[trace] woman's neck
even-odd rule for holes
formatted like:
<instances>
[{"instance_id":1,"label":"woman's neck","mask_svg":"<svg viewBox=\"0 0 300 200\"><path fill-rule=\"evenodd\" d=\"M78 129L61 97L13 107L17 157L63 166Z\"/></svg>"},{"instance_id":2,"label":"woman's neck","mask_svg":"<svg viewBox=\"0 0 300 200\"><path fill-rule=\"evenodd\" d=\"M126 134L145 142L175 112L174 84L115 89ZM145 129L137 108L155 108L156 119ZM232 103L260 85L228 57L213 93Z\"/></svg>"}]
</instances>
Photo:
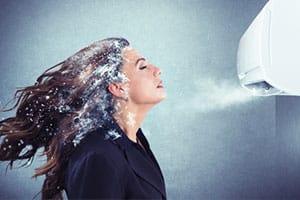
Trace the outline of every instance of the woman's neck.
<instances>
[{"instance_id":1,"label":"woman's neck","mask_svg":"<svg viewBox=\"0 0 300 200\"><path fill-rule=\"evenodd\" d=\"M120 127L127 136L128 138L134 142L137 142L137 138L136 134L142 123L149 109L143 108L145 109L142 109L137 106L131 106L125 105L127 106L121 106L116 110L118 111L113 114L113 117L116 121Z\"/></svg>"}]
</instances>

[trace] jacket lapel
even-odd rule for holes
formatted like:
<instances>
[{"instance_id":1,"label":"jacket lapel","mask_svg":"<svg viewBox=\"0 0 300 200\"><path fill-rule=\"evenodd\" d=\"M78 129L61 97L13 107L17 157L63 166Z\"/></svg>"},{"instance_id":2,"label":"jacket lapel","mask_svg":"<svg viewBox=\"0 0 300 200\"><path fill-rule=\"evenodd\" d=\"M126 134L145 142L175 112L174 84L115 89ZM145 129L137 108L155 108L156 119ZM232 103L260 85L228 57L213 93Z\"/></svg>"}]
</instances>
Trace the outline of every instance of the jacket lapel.
<instances>
[{"instance_id":1,"label":"jacket lapel","mask_svg":"<svg viewBox=\"0 0 300 200\"><path fill-rule=\"evenodd\" d=\"M116 122L112 121L108 127L108 131L113 131L121 135L117 137L110 137L110 135L106 136L109 138L122 149L129 164L134 171L139 177L143 179L155 188L162 194L164 198L166 198L166 194L164 180L158 164L153 155L150 149L147 141L140 129L138 133L138 137L148 152L153 162L146 158L146 155L139 151L134 145L138 145L132 142L125 134L117 124Z\"/></svg>"},{"instance_id":2,"label":"jacket lapel","mask_svg":"<svg viewBox=\"0 0 300 200\"><path fill-rule=\"evenodd\" d=\"M128 162L137 175L149 183L154 187L165 197L165 190L164 183L158 168L149 160L140 152L139 151L133 147L129 149L128 148L125 152L128 160Z\"/></svg>"},{"instance_id":3,"label":"jacket lapel","mask_svg":"<svg viewBox=\"0 0 300 200\"><path fill-rule=\"evenodd\" d=\"M141 129L139 129L137 135L137 136L143 145L146 149L146 150L151 158L155 164L160 174L162 179L164 180L164 178L162 172L158 163L153 153L150 148L150 146L148 142Z\"/></svg>"}]
</instances>

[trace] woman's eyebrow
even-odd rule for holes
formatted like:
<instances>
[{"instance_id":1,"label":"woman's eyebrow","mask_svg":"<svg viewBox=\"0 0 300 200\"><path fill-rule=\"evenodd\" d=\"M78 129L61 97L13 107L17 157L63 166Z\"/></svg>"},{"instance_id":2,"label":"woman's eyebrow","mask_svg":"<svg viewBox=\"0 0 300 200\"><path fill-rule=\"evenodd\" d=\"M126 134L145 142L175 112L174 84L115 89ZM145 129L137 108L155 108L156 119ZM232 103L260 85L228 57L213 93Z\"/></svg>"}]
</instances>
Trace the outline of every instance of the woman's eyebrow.
<instances>
[{"instance_id":1,"label":"woman's eyebrow","mask_svg":"<svg viewBox=\"0 0 300 200\"><path fill-rule=\"evenodd\" d=\"M138 58L136 61L135 65L139 64L137 63L141 61L146 61L146 59L142 57L143 58Z\"/></svg>"}]
</instances>

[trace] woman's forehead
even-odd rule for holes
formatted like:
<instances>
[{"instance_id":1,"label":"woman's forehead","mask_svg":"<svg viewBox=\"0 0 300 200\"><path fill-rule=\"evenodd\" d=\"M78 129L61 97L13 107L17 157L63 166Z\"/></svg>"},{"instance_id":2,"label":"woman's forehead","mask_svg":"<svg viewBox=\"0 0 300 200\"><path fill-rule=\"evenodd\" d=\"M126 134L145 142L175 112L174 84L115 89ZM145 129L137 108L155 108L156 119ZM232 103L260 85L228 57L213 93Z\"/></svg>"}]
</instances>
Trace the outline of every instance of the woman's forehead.
<instances>
[{"instance_id":1,"label":"woman's forehead","mask_svg":"<svg viewBox=\"0 0 300 200\"><path fill-rule=\"evenodd\" d=\"M123 58L125 62L135 63L139 58L142 58L142 56L136 49L129 47L127 47L123 49Z\"/></svg>"}]
</instances>

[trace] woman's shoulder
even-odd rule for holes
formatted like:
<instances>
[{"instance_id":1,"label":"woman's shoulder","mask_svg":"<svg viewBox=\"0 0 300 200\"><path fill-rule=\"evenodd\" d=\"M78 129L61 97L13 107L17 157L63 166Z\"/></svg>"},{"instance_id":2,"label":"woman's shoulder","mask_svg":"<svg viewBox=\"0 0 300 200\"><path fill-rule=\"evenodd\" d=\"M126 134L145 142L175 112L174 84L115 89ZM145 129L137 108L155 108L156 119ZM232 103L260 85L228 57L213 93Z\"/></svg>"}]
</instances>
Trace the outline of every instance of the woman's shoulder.
<instances>
[{"instance_id":1,"label":"woman's shoulder","mask_svg":"<svg viewBox=\"0 0 300 200\"><path fill-rule=\"evenodd\" d=\"M129 167L127 166L127 162L122 152L117 145L110 140L105 137L105 130L101 129L89 133L76 147L69 160L66 171L65 180L65 184L68 192L71 198L78 198L82 195L88 195L92 193L97 194L103 192L100 185L109 183L115 181L124 185L127 180ZM96 190L99 193L95 193Z\"/></svg>"},{"instance_id":2,"label":"woman's shoulder","mask_svg":"<svg viewBox=\"0 0 300 200\"><path fill-rule=\"evenodd\" d=\"M85 160L91 156L97 156L102 158L103 159L118 159L121 155L122 153L118 147L118 146L113 143L110 139L106 137L106 130L100 128L87 134L83 140L76 146L74 151L71 156L70 161L71 162L77 162L81 160Z\"/></svg>"}]
</instances>

